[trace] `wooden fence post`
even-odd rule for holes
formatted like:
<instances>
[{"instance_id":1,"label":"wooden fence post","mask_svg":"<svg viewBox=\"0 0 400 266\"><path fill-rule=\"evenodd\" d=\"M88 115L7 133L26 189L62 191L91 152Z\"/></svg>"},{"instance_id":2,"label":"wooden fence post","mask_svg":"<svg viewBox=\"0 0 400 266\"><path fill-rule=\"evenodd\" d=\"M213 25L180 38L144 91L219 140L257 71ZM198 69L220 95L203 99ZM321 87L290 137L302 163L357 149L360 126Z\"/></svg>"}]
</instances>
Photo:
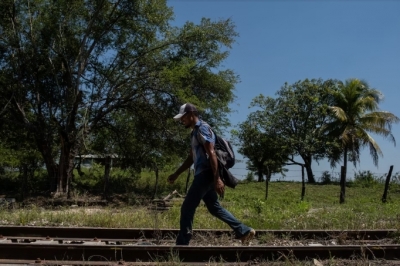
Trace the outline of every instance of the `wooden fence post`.
<instances>
[{"instance_id":1,"label":"wooden fence post","mask_svg":"<svg viewBox=\"0 0 400 266\"><path fill-rule=\"evenodd\" d=\"M384 191L382 198L382 202L385 203L387 202L387 194L389 186L392 173L393 169L393 165L391 165L390 168L389 172L386 178L385 186Z\"/></svg>"},{"instance_id":2,"label":"wooden fence post","mask_svg":"<svg viewBox=\"0 0 400 266\"><path fill-rule=\"evenodd\" d=\"M268 166L267 167L267 173L265 183L266 181L266 185L265 189L266 189L265 194L265 198L267 201L268 197L268 194L269 184L271 177L271 173Z\"/></svg>"},{"instance_id":3,"label":"wooden fence post","mask_svg":"<svg viewBox=\"0 0 400 266\"><path fill-rule=\"evenodd\" d=\"M107 200L108 200L109 192L109 182L111 166L111 156L106 156L105 158L105 162L104 179L103 197L103 198Z\"/></svg>"},{"instance_id":4,"label":"wooden fence post","mask_svg":"<svg viewBox=\"0 0 400 266\"><path fill-rule=\"evenodd\" d=\"M340 202L341 204L345 202L345 185L346 181L345 183L346 173L346 167L342 166L341 166L341 170L340 185Z\"/></svg>"},{"instance_id":5,"label":"wooden fence post","mask_svg":"<svg viewBox=\"0 0 400 266\"><path fill-rule=\"evenodd\" d=\"M301 197L301 201L305 200L304 199L305 193L305 176L304 169L304 165L301 165L302 169L302 188Z\"/></svg>"},{"instance_id":6,"label":"wooden fence post","mask_svg":"<svg viewBox=\"0 0 400 266\"><path fill-rule=\"evenodd\" d=\"M159 176L159 169L156 163L154 163L154 168L156 179L154 190L154 193L152 199L155 199L157 195L158 190Z\"/></svg>"}]
</instances>

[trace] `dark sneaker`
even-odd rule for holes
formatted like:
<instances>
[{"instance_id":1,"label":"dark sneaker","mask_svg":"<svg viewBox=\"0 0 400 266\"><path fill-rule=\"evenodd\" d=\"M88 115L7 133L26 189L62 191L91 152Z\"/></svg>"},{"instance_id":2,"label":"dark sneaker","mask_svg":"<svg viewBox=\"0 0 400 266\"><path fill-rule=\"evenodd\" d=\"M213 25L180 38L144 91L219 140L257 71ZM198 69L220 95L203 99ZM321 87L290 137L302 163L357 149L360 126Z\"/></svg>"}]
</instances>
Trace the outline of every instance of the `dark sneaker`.
<instances>
[{"instance_id":1,"label":"dark sneaker","mask_svg":"<svg viewBox=\"0 0 400 266\"><path fill-rule=\"evenodd\" d=\"M254 237L256 232L255 230L251 228L249 232L240 238L241 241L243 245L248 245L251 239L252 240Z\"/></svg>"}]
</instances>

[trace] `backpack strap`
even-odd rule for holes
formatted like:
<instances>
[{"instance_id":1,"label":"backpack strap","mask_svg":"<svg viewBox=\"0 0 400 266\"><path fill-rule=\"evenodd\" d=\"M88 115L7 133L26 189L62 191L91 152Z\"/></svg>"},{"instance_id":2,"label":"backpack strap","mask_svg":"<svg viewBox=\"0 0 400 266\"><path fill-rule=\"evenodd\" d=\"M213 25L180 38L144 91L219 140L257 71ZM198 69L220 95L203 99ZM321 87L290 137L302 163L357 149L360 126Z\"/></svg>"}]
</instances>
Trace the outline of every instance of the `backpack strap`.
<instances>
[{"instance_id":1,"label":"backpack strap","mask_svg":"<svg viewBox=\"0 0 400 266\"><path fill-rule=\"evenodd\" d=\"M209 128L212 134L214 134L215 139L214 143L214 147L215 153L217 157L218 166L221 178L223 174L222 172L222 169L224 166L226 162L225 161L221 155L217 150L216 146L218 142L218 138L217 135L210 125ZM201 142L198 137L199 129L202 123L202 120L200 126L196 126L196 132L193 133L197 136L195 136L197 140L201 145L205 153L205 149L204 146Z\"/></svg>"},{"instance_id":2,"label":"backpack strap","mask_svg":"<svg viewBox=\"0 0 400 266\"><path fill-rule=\"evenodd\" d=\"M192 134L195 134L195 136L197 140L202 146L204 149L204 146L200 140L199 141L198 135L200 126L203 124L203 121L200 120L200 125L195 126L195 129L193 130L197 130ZM217 136L213 129L212 129L210 125L209 128L212 134L214 134L215 139L214 143L214 147L215 149L215 145L217 140Z\"/></svg>"}]
</instances>

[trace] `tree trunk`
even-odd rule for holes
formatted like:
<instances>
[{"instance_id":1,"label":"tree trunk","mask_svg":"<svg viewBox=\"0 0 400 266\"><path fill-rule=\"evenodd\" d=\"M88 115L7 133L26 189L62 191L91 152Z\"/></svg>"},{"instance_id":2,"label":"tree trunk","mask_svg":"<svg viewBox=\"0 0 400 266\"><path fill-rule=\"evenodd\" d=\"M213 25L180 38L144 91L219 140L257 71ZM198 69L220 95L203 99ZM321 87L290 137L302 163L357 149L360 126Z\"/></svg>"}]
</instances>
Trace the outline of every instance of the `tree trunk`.
<instances>
[{"instance_id":1,"label":"tree trunk","mask_svg":"<svg viewBox=\"0 0 400 266\"><path fill-rule=\"evenodd\" d=\"M263 176L262 168L260 166L257 170L258 180L258 182L263 182L264 181Z\"/></svg>"},{"instance_id":2,"label":"tree trunk","mask_svg":"<svg viewBox=\"0 0 400 266\"><path fill-rule=\"evenodd\" d=\"M302 186L301 197L301 201L305 200L304 199L306 186L305 188L305 178L304 169L304 165L301 166L302 170Z\"/></svg>"},{"instance_id":3,"label":"tree trunk","mask_svg":"<svg viewBox=\"0 0 400 266\"><path fill-rule=\"evenodd\" d=\"M52 153L52 149L49 145L47 141L39 134L40 135L36 140L38 148L38 149L42 155L44 161L48 176L49 180L49 191L52 192L56 192L57 188L58 172L58 167L54 160Z\"/></svg>"},{"instance_id":4,"label":"tree trunk","mask_svg":"<svg viewBox=\"0 0 400 266\"><path fill-rule=\"evenodd\" d=\"M271 171L270 173L269 168L266 176L266 181L265 181L266 183L266 187L265 198L267 201L268 197L269 188L269 184L271 177Z\"/></svg>"},{"instance_id":5,"label":"tree trunk","mask_svg":"<svg viewBox=\"0 0 400 266\"><path fill-rule=\"evenodd\" d=\"M61 145L60 152L59 169L57 193L67 193L68 195L68 183L70 180L70 176L72 172L70 168L71 144L68 137L66 133L62 132L61 131L60 136Z\"/></svg>"},{"instance_id":6,"label":"tree trunk","mask_svg":"<svg viewBox=\"0 0 400 266\"><path fill-rule=\"evenodd\" d=\"M67 197L69 199L71 195L70 193L71 191L71 184L73 181L74 176L73 172L75 164L74 162L75 158L75 153L70 152L69 156L67 176L67 181L66 185Z\"/></svg>"},{"instance_id":7,"label":"tree trunk","mask_svg":"<svg viewBox=\"0 0 400 266\"><path fill-rule=\"evenodd\" d=\"M154 193L152 199L155 199L157 194L158 187L159 175L159 171L157 166L155 163L155 170L156 180L155 184Z\"/></svg>"},{"instance_id":8,"label":"tree trunk","mask_svg":"<svg viewBox=\"0 0 400 266\"><path fill-rule=\"evenodd\" d=\"M58 172L58 176L56 193L62 194L62 192L65 192L65 189L63 189L64 183L63 181L66 179L66 170L65 155L62 150L59 162Z\"/></svg>"},{"instance_id":9,"label":"tree trunk","mask_svg":"<svg viewBox=\"0 0 400 266\"><path fill-rule=\"evenodd\" d=\"M20 173L21 182L20 191L20 200L23 201L25 197L26 193L27 182L28 178L28 165L24 163L22 167L22 173Z\"/></svg>"},{"instance_id":10,"label":"tree trunk","mask_svg":"<svg viewBox=\"0 0 400 266\"><path fill-rule=\"evenodd\" d=\"M111 165L111 156L106 156L105 160L105 164L104 181L103 198L107 200L108 198L109 179L110 175Z\"/></svg>"},{"instance_id":11,"label":"tree trunk","mask_svg":"<svg viewBox=\"0 0 400 266\"><path fill-rule=\"evenodd\" d=\"M314 177L311 165L312 165L312 160L311 156L304 156L303 158L304 162L304 166L305 168L307 173L308 183L314 183L316 182Z\"/></svg>"},{"instance_id":12,"label":"tree trunk","mask_svg":"<svg viewBox=\"0 0 400 266\"><path fill-rule=\"evenodd\" d=\"M390 165L390 169L388 174L386 178L385 186L384 191L382 198L382 202L385 203L387 202L387 194L390 182L390 179L392 174L393 168L393 164L391 167Z\"/></svg>"},{"instance_id":13,"label":"tree trunk","mask_svg":"<svg viewBox=\"0 0 400 266\"><path fill-rule=\"evenodd\" d=\"M37 141L39 150L41 153L44 160L49 179L50 186L50 192L60 193L64 194L65 192L69 197L69 190L70 184L72 180L73 175L75 151L74 143L71 143L65 133L60 133L60 139L61 143L59 164L56 164L52 153L52 149L47 140L42 138L38 138Z\"/></svg>"},{"instance_id":14,"label":"tree trunk","mask_svg":"<svg viewBox=\"0 0 400 266\"><path fill-rule=\"evenodd\" d=\"M58 179L58 183L57 192L59 193L66 194L68 198L70 195L69 189L71 182L73 178L74 162L75 157L77 148L76 145L76 135L72 134L68 135L66 132L62 131L60 134L61 147L60 148L60 157L59 166L58 173L59 171Z\"/></svg>"},{"instance_id":15,"label":"tree trunk","mask_svg":"<svg viewBox=\"0 0 400 266\"><path fill-rule=\"evenodd\" d=\"M341 204L345 202L345 183L346 173L345 166L342 166L341 169L340 187L340 202Z\"/></svg>"},{"instance_id":16,"label":"tree trunk","mask_svg":"<svg viewBox=\"0 0 400 266\"><path fill-rule=\"evenodd\" d=\"M341 204L345 202L345 190L346 182L347 164L347 147L345 147L344 152L343 165L341 168L341 174L340 185L341 189L340 194L340 202Z\"/></svg>"},{"instance_id":17,"label":"tree trunk","mask_svg":"<svg viewBox=\"0 0 400 266\"><path fill-rule=\"evenodd\" d=\"M312 184L316 182L315 180L311 166L309 166L305 165L305 167L307 174L308 183L311 183Z\"/></svg>"}]
</instances>

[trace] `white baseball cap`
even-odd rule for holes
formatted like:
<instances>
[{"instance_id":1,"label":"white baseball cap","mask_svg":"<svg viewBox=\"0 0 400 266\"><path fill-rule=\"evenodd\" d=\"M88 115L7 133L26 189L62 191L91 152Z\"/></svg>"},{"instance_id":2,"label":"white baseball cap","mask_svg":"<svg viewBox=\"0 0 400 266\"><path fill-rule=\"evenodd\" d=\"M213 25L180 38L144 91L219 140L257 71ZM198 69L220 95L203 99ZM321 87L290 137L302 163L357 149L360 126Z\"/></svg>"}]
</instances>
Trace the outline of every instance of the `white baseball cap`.
<instances>
[{"instance_id":1,"label":"white baseball cap","mask_svg":"<svg viewBox=\"0 0 400 266\"><path fill-rule=\"evenodd\" d=\"M184 115L188 112L195 111L197 111L196 107L192 104L188 103L186 103L180 107L179 113L176 116L172 117L176 120L178 120Z\"/></svg>"}]
</instances>

